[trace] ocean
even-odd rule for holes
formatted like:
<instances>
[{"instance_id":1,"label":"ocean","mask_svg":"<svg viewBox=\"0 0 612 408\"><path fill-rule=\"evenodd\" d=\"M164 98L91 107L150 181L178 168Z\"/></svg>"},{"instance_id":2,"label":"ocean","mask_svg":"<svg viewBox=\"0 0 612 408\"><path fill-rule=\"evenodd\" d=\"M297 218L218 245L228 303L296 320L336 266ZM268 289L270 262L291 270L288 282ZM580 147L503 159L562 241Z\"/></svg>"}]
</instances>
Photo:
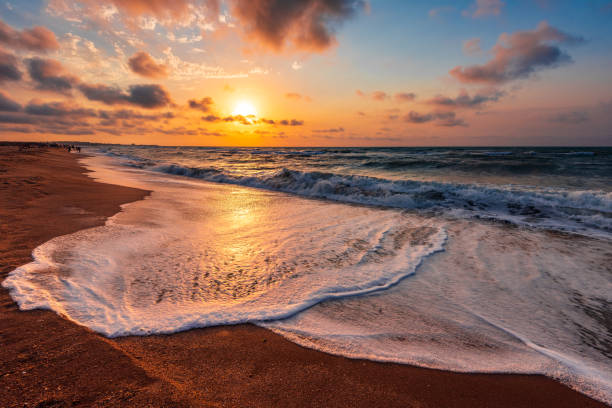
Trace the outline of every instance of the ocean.
<instances>
[{"instance_id":1,"label":"ocean","mask_svg":"<svg viewBox=\"0 0 612 408\"><path fill-rule=\"evenodd\" d=\"M224 148L88 145L83 150L93 156L81 160L96 180L150 190L148 198L126 205L103 226L52 239L34 250L34 261L17 269L3 282L22 309L47 308L109 337L176 332L197 327L250 322L267 328L301 345L344 356L465 372L543 374L606 403L612 403L612 148Z\"/></svg>"}]
</instances>

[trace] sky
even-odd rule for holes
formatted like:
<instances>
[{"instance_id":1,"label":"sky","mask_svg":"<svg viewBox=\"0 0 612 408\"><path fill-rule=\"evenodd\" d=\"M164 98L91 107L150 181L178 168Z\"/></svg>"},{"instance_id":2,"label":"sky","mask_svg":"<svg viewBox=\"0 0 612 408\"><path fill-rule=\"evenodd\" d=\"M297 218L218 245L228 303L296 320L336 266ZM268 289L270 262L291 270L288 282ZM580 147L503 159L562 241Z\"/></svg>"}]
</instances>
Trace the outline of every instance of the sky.
<instances>
[{"instance_id":1,"label":"sky","mask_svg":"<svg viewBox=\"0 0 612 408\"><path fill-rule=\"evenodd\" d=\"M612 0L397 0L0 0L0 140L35 141L63 140L131 144L226 146L477 146L612 145Z\"/></svg>"}]
</instances>

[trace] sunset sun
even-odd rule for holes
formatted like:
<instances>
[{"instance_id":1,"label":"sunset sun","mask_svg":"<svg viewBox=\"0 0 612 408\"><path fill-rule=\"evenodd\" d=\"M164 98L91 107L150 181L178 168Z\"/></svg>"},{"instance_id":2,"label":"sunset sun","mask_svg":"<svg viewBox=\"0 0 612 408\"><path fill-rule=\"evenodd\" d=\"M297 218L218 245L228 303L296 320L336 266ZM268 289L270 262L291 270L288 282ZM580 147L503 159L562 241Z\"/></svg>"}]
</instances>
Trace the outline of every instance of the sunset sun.
<instances>
[{"instance_id":1,"label":"sunset sun","mask_svg":"<svg viewBox=\"0 0 612 408\"><path fill-rule=\"evenodd\" d=\"M233 111L232 114L234 116L244 116L242 117L256 116L257 112L254 106L251 102L247 101L239 101L235 106Z\"/></svg>"}]
</instances>

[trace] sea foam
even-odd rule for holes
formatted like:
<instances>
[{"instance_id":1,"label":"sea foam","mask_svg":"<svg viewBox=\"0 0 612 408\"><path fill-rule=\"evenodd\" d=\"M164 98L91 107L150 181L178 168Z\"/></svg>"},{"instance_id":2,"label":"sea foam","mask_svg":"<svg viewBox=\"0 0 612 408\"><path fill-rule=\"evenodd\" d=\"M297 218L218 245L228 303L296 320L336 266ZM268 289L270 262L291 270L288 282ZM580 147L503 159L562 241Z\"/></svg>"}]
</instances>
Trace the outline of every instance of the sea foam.
<instances>
[{"instance_id":1,"label":"sea foam","mask_svg":"<svg viewBox=\"0 0 612 408\"><path fill-rule=\"evenodd\" d=\"M281 194L227 186L169 180L153 173L140 172L137 187L153 190L152 195L145 200L129 204L103 226L55 238L35 249L33 262L16 269L3 283L22 309L49 308L80 324L110 337L132 334L168 333L191 328L275 319L288 317L321 301L365 294L385 289L413 273L426 257L442 249L446 238L444 227L433 220L411 217L396 211L387 211L287 197Z\"/></svg>"},{"instance_id":2,"label":"sea foam","mask_svg":"<svg viewBox=\"0 0 612 408\"><path fill-rule=\"evenodd\" d=\"M269 328L299 344L339 355L468 372L535 373L546 375L604 402L612 403L609 329L606 316L610 315L609 240L584 238L502 226L475 220L408 213L400 209L345 204L302 198L281 193L226 184L217 184L176 176L134 168L119 169L102 157L85 159L100 180L154 191L147 199L127 205L103 226L52 239L34 250L34 261L13 271L3 283L22 309L48 308L107 336L174 332L195 327L250 322ZM303 191L339 191L342 197L359 197L371 204L394 197L371 178L323 176L285 171L273 178L277 190L303 183ZM608 211L608 196L581 192L558 194L528 196L525 200L571 204L572 208L588 207ZM475 187L475 192L461 191L493 206L497 199L522 199L502 190L497 193ZM395 189L419 186L399 183Z\"/></svg>"}]
</instances>

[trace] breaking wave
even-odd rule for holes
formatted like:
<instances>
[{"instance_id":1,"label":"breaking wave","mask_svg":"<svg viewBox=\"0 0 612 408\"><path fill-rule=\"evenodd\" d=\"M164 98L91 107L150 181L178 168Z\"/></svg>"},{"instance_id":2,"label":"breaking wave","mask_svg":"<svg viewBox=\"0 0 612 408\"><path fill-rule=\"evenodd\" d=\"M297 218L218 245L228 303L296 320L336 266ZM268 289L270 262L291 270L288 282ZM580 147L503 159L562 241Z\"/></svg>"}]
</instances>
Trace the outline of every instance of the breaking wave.
<instances>
[{"instance_id":1,"label":"breaking wave","mask_svg":"<svg viewBox=\"0 0 612 408\"><path fill-rule=\"evenodd\" d=\"M345 175L323 172L309 172L286 169L249 175L235 174L213 167L189 167L171 164L152 167L153 171L196 178L214 182L234 184L295 194L308 197L328 199L342 202L416 210L436 211L455 216L496 220L521 225L558 230L608 238L612 235L612 193L595 190L572 191L556 188L533 188L521 186L493 186L408 180L392 180L367 176Z\"/></svg>"}]
</instances>

